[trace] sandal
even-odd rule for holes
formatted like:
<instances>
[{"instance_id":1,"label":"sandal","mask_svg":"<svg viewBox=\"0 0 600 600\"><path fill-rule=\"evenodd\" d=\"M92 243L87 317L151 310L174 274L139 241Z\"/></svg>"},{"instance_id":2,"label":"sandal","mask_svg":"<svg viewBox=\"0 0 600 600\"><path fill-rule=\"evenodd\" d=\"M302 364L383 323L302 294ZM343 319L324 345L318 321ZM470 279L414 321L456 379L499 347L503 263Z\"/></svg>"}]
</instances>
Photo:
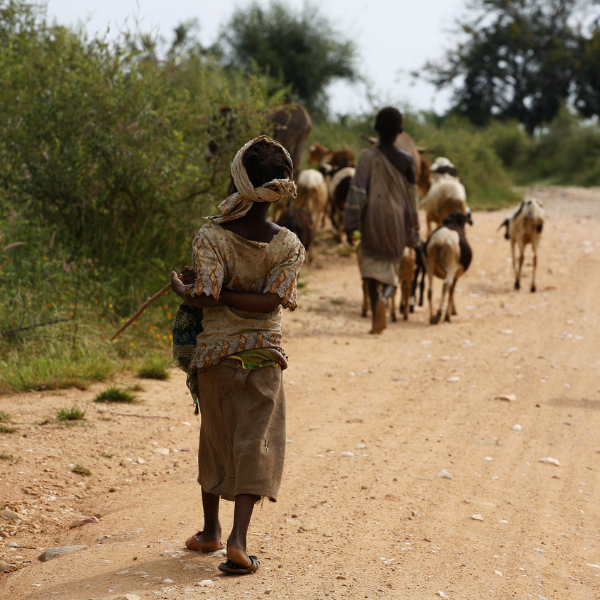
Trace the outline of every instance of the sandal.
<instances>
[{"instance_id":1,"label":"sandal","mask_svg":"<svg viewBox=\"0 0 600 600\"><path fill-rule=\"evenodd\" d=\"M225 546L221 541L220 548L214 549L207 549L202 546L202 542L200 542L197 538L202 535L203 531L200 531L195 534L186 540L185 545L189 550L198 551L204 553L209 553L217 551L220 549L224 549Z\"/></svg>"},{"instance_id":2,"label":"sandal","mask_svg":"<svg viewBox=\"0 0 600 600\"><path fill-rule=\"evenodd\" d=\"M260 566L260 562L256 556L248 556L251 562L251 566L245 567L241 566L234 563L228 559L227 561L218 565L218 569L222 572L228 574L250 574L256 572Z\"/></svg>"}]
</instances>

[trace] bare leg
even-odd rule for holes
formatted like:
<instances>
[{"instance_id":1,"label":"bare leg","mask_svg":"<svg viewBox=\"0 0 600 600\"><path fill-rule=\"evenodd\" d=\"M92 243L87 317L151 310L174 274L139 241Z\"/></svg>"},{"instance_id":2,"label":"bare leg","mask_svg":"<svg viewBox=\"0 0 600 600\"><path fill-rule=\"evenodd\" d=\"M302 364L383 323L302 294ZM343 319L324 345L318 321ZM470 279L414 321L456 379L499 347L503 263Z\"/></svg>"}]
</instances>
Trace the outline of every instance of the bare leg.
<instances>
[{"instance_id":1,"label":"bare leg","mask_svg":"<svg viewBox=\"0 0 600 600\"><path fill-rule=\"evenodd\" d=\"M251 562L246 551L247 537L247 533L255 503L260 500L260 496L245 494L235 496L234 521L232 530L227 542L227 556L229 560L237 565L244 567L250 566Z\"/></svg>"},{"instance_id":2,"label":"bare leg","mask_svg":"<svg viewBox=\"0 0 600 600\"><path fill-rule=\"evenodd\" d=\"M204 516L204 526L202 531L195 535L190 537L186 542L186 546L190 549L205 552L212 552L224 548L221 539L221 526L219 520L219 507L220 497L202 490L202 500Z\"/></svg>"},{"instance_id":3,"label":"bare leg","mask_svg":"<svg viewBox=\"0 0 600 600\"><path fill-rule=\"evenodd\" d=\"M370 333L380 333L381 329L376 328L377 308L381 299L378 287L378 282L371 278L366 278L363 280L365 283L368 291L370 302L372 314L372 323L373 327ZM385 323L385 312L383 318ZM381 314L380 317L381 320Z\"/></svg>"}]
</instances>

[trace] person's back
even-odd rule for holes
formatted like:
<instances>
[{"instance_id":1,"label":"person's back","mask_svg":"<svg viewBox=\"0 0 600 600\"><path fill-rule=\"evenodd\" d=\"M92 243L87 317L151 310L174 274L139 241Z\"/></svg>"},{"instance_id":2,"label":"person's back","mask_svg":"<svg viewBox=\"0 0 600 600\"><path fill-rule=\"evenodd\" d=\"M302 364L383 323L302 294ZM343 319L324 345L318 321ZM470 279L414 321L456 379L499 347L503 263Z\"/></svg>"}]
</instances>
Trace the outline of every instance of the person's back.
<instances>
[{"instance_id":1,"label":"person's back","mask_svg":"<svg viewBox=\"0 0 600 600\"><path fill-rule=\"evenodd\" d=\"M282 308L296 308L296 279L305 257L303 246L292 232L267 221L268 205L286 195L295 196L295 185L290 179L294 167L288 152L278 143L263 135L249 142L237 153L233 162L229 196L219 207L222 213L199 231L193 242L193 268L185 267L181 282L176 273L171 274L173 290L191 306L203 309L202 330L198 337L190 368L197 370L201 424L198 459L205 527L185 542L190 550L209 552L222 548L219 514L219 498L235 501L233 528L227 542L227 561L218 566L222 572L242 574L254 572L259 568L259 560L246 552L246 536L254 504L263 497L276 501L282 477L285 452L285 401L282 372L287 366L287 359L280 346Z\"/></svg>"}]
</instances>

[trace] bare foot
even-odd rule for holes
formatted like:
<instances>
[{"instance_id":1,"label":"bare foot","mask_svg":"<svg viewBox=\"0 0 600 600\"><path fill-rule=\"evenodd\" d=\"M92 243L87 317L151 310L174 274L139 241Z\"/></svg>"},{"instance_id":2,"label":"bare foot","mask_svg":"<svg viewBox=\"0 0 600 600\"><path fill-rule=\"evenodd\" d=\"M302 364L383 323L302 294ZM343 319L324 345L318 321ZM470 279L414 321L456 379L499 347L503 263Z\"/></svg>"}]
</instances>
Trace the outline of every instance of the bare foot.
<instances>
[{"instance_id":1,"label":"bare foot","mask_svg":"<svg viewBox=\"0 0 600 600\"><path fill-rule=\"evenodd\" d=\"M374 333L381 333L386 327L386 318L387 306L385 301L381 297L377 303L375 311L375 316L373 325L373 329Z\"/></svg>"},{"instance_id":2,"label":"bare foot","mask_svg":"<svg viewBox=\"0 0 600 600\"><path fill-rule=\"evenodd\" d=\"M225 546L221 541L220 534L215 533L215 534L210 535L201 531L186 540L185 544L188 549L207 553L216 551L224 548Z\"/></svg>"},{"instance_id":3,"label":"bare foot","mask_svg":"<svg viewBox=\"0 0 600 600\"><path fill-rule=\"evenodd\" d=\"M252 563L246 551L245 547L230 538L227 544L227 556L228 560L242 567L249 567Z\"/></svg>"}]
</instances>

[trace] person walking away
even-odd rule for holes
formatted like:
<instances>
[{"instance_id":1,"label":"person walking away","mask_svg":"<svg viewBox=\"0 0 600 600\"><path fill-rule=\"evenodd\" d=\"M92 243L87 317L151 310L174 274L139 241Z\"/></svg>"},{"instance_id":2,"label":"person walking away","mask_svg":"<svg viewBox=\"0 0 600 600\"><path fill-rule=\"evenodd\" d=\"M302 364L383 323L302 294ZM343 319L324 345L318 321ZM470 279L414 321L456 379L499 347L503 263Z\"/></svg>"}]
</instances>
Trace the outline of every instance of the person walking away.
<instances>
[{"instance_id":1,"label":"person walking away","mask_svg":"<svg viewBox=\"0 0 600 600\"><path fill-rule=\"evenodd\" d=\"M233 527L227 541L227 561L218 566L225 573L245 574L258 570L258 558L247 554L247 533L254 505L264 497L276 501L282 477L286 442L285 423L285 401L281 371L287 367L287 358L281 347L281 325L283 308L295 309L297 304L297 276L305 258L305 251L295 234L267 220L268 207L284 195L296 195L295 184L291 181L293 166L289 153L278 143L265 135L249 141L237 154L232 164L229 196L219 207L222 213L200 229L194 239L192 268L186 267L181 278L172 272L173 290L189 305L203 309L202 326L190 366L197 369L201 424L198 462L205 527L186 541L186 547L207 553L222 548L219 506L221 498L235 502Z\"/></svg>"},{"instance_id":2,"label":"person walking away","mask_svg":"<svg viewBox=\"0 0 600 600\"><path fill-rule=\"evenodd\" d=\"M416 171L413 157L393 144L395 139L403 131L404 117L395 107L387 107L380 110L376 117L375 128L379 135L379 143L373 148L366 149L361 152L345 206L344 225L348 241L352 244L354 230L359 230L361 235L359 261L362 277L368 291L373 317L371 333L381 333L386 326L386 310L389 298L393 295L399 283L397 267L401 260L404 246L416 247L419 243L419 231Z\"/></svg>"}]
</instances>

